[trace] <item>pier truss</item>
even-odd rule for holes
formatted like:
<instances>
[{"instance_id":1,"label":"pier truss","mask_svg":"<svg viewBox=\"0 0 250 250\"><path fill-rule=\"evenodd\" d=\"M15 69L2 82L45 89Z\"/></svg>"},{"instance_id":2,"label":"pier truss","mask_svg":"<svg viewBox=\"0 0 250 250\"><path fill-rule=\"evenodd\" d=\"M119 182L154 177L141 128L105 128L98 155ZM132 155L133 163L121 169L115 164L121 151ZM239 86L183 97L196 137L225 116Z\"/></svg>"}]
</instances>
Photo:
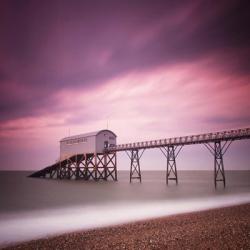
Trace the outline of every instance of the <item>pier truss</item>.
<instances>
[{"instance_id":1,"label":"pier truss","mask_svg":"<svg viewBox=\"0 0 250 250\"><path fill-rule=\"evenodd\" d=\"M183 146L184 145L179 146L175 146L171 145L169 146L160 148L161 151L166 158L167 160L167 164L166 181L167 185L169 181L170 180L174 180L178 185L178 179L176 163L176 159L179 153Z\"/></svg>"},{"instance_id":2,"label":"pier truss","mask_svg":"<svg viewBox=\"0 0 250 250\"><path fill-rule=\"evenodd\" d=\"M143 153L146 149L159 148L166 158L167 162L166 182L168 185L169 180L173 180L178 185L178 179L177 170L176 159L181 150L184 146L196 144L203 144L209 151L213 155L214 161L214 184L216 188L218 182L222 182L225 188L226 181L225 180L225 172L224 168L223 157L229 147L233 141L237 140L250 139L250 128L245 128L243 129L229 130L227 131L211 133L202 134L186 136L171 138L156 140L122 144L111 147L106 150L108 152L114 152L125 151L128 155L130 159L130 182L134 179L139 179L141 183L140 159ZM143 152L140 155L139 152Z\"/></svg>"},{"instance_id":3,"label":"pier truss","mask_svg":"<svg viewBox=\"0 0 250 250\"><path fill-rule=\"evenodd\" d=\"M130 159L131 160L130 169L130 181L131 183L132 179L139 179L141 183L141 178L140 163L140 159L143 154L145 150L146 149L144 149L139 152L140 150L138 149L133 149L129 151L125 151Z\"/></svg>"},{"instance_id":4,"label":"pier truss","mask_svg":"<svg viewBox=\"0 0 250 250\"><path fill-rule=\"evenodd\" d=\"M30 175L30 177L38 177L60 179L67 179L98 180L102 179L105 180L111 179L117 181L117 175L116 152L108 152L101 154L78 154L65 159L45 168Z\"/></svg>"}]
</instances>

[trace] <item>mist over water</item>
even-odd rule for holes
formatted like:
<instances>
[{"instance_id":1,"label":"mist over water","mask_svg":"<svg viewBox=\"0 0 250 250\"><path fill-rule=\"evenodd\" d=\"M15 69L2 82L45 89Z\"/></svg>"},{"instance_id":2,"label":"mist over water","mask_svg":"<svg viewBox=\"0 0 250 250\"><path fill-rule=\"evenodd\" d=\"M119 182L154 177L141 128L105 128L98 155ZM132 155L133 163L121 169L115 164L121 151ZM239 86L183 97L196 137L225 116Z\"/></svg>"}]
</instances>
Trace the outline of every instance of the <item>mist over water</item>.
<instances>
[{"instance_id":1,"label":"mist over water","mask_svg":"<svg viewBox=\"0 0 250 250\"><path fill-rule=\"evenodd\" d=\"M149 218L201 210L250 202L250 171L226 171L226 189L219 182L218 189L214 188L213 171L178 171L179 184L171 183L167 187L164 171L150 171L142 172L142 184L136 180L129 184L129 172L121 170L118 174L118 182L108 181L54 180L46 179L27 178L28 172L0 172L0 245L76 230L111 225Z\"/></svg>"}]
</instances>

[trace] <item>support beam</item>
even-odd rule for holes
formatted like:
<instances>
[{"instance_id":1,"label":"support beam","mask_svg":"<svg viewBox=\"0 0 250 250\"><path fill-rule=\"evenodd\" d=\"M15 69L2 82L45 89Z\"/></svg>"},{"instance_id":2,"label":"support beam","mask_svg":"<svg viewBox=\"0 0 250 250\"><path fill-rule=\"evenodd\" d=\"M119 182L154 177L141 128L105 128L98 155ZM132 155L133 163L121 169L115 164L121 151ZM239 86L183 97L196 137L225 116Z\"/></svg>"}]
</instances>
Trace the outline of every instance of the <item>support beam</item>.
<instances>
[{"instance_id":1,"label":"support beam","mask_svg":"<svg viewBox=\"0 0 250 250\"><path fill-rule=\"evenodd\" d=\"M144 148L141 153L139 153L139 149L132 149L130 152L132 153L130 154L126 151L125 151L130 159L131 160L130 169L130 184L132 180L133 179L139 179L141 183L141 178L140 163L140 159L145 150Z\"/></svg>"},{"instance_id":2,"label":"support beam","mask_svg":"<svg viewBox=\"0 0 250 250\"><path fill-rule=\"evenodd\" d=\"M54 179L55 178L57 173L57 169L55 168L51 170L50 173L50 178Z\"/></svg>"},{"instance_id":3,"label":"support beam","mask_svg":"<svg viewBox=\"0 0 250 250\"><path fill-rule=\"evenodd\" d=\"M107 180L110 176L114 181L117 181L117 163L116 152L111 152L113 153L109 153L105 154L106 162L106 178Z\"/></svg>"},{"instance_id":4,"label":"support beam","mask_svg":"<svg viewBox=\"0 0 250 250\"><path fill-rule=\"evenodd\" d=\"M86 180L87 171L86 170L86 156L87 155L84 154L80 155L80 158L78 162L79 172L79 179L83 179Z\"/></svg>"},{"instance_id":5,"label":"support beam","mask_svg":"<svg viewBox=\"0 0 250 250\"><path fill-rule=\"evenodd\" d=\"M54 178L55 177L59 179L80 179L87 180L91 179L95 180L99 180L101 179L106 180L110 177L116 181L117 179L117 163L116 152L105 152L107 153L93 154L95 153L87 154L77 154L66 159L62 160L55 164L51 166L47 167L43 169L38 172L34 173L32 177Z\"/></svg>"},{"instance_id":6,"label":"support beam","mask_svg":"<svg viewBox=\"0 0 250 250\"><path fill-rule=\"evenodd\" d=\"M225 175L224 168L223 157L221 143L220 141L214 143L214 183L216 188L217 186L217 182L222 181L225 188Z\"/></svg>"},{"instance_id":7,"label":"support beam","mask_svg":"<svg viewBox=\"0 0 250 250\"><path fill-rule=\"evenodd\" d=\"M217 187L217 182L223 182L223 185L225 189L226 184L224 166L223 157L226 152L231 144L232 142L232 140L225 141L222 145L222 141L218 140L212 145L210 143L206 143L204 144L206 147L214 157L214 184L216 189Z\"/></svg>"},{"instance_id":8,"label":"support beam","mask_svg":"<svg viewBox=\"0 0 250 250\"><path fill-rule=\"evenodd\" d=\"M84 156L84 165L83 163L84 167L84 172L83 177L84 175L84 180L88 180L89 178L88 162L89 160L88 161L88 156L86 153Z\"/></svg>"},{"instance_id":9,"label":"support beam","mask_svg":"<svg viewBox=\"0 0 250 250\"><path fill-rule=\"evenodd\" d=\"M72 159L70 158L68 159L67 160L67 167L66 165L67 171L67 179L71 179L75 176L76 166L76 162L74 160L76 159Z\"/></svg>"},{"instance_id":10,"label":"support beam","mask_svg":"<svg viewBox=\"0 0 250 250\"><path fill-rule=\"evenodd\" d=\"M115 162L115 171L114 169L115 173L115 177L114 180L117 181L118 180L117 175L117 156L115 151L114 156L115 160L114 158Z\"/></svg>"},{"instance_id":11,"label":"support beam","mask_svg":"<svg viewBox=\"0 0 250 250\"><path fill-rule=\"evenodd\" d=\"M160 148L161 151L167 159L167 164L166 181L167 186L169 182L169 180L174 180L178 185L178 179L176 163L176 159L181 150L183 146L180 146L178 150L177 151L178 146L175 146L171 145L169 146Z\"/></svg>"},{"instance_id":12,"label":"support beam","mask_svg":"<svg viewBox=\"0 0 250 250\"><path fill-rule=\"evenodd\" d=\"M106 176L106 172L105 155L103 154L96 154L96 170L97 174L96 176L97 180L98 180L102 179L107 180Z\"/></svg>"},{"instance_id":13,"label":"support beam","mask_svg":"<svg viewBox=\"0 0 250 250\"><path fill-rule=\"evenodd\" d=\"M98 180L97 174L98 176L97 162L97 155L95 152L94 157L94 180Z\"/></svg>"},{"instance_id":14,"label":"support beam","mask_svg":"<svg viewBox=\"0 0 250 250\"><path fill-rule=\"evenodd\" d=\"M88 180L92 178L94 180L96 180L96 171L95 158L95 154L86 154L86 180Z\"/></svg>"},{"instance_id":15,"label":"support beam","mask_svg":"<svg viewBox=\"0 0 250 250\"><path fill-rule=\"evenodd\" d=\"M75 157L76 168L75 173L75 178L76 180L80 178L80 159L77 158L79 158L77 154Z\"/></svg>"},{"instance_id":16,"label":"support beam","mask_svg":"<svg viewBox=\"0 0 250 250\"><path fill-rule=\"evenodd\" d=\"M105 152L104 157L104 168L105 180L107 180L107 155Z\"/></svg>"},{"instance_id":17,"label":"support beam","mask_svg":"<svg viewBox=\"0 0 250 250\"><path fill-rule=\"evenodd\" d=\"M60 172L61 164L61 160L58 165L59 165L56 172L58 172L56 174L56 178L59 179L60 179Z\"/></svg>"}]
</instances>

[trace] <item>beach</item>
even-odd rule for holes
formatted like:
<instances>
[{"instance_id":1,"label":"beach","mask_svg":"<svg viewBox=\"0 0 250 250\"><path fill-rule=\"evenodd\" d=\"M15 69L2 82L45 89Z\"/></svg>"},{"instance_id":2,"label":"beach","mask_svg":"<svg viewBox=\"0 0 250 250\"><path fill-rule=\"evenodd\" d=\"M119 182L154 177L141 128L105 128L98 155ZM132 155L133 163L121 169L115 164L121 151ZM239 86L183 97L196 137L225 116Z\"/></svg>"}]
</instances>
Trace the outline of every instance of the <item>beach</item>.
<instances>
[{"instance_id":1,"label":"beach","mask_svg":"<svg viewBox=\"0 0 250 250\"><path fill-rule=\"evenodd\" d=\"M147 220L115 226L83 231L77 231L72 233L68 233L57 236L34 240L5 248L6 250L17 249L250 249L250 203L247 204L209 210L164 217L156 219Z\"/></svg>"},{"instance_id":2,"label":"beach","mask_svg":"<svg viewBox=\"0 0 250 250\"><path fill-rule=\"evenodd\" d=\"M154 230L154 234L159 235L160 239L153 241L160 245L165 239L170 247L171 237L186 238L182 234L178 236L184 224L178 222L179 216L204 211L212 211L224 207L231 207L243 204L250 204L250 171L235 171L227 172L227 188L219 187L215 190L212 181L213 173L206 171L179 171L179 184L165 185L165 171L143 172L143 183L134 182L130 184L128 180L129 172L118 172L119 182L99 182L63 181L27 178L28 172L2 172L0 176L0 195L1 199L0 208L0 247L12 246L34 240L38 244L55 244L52 246L44 247L39 249L53 249L55 245L62 248L58 241L53 243L39 243L41 239L52 239L59 235L67 235L74 244L70 243L62 237L67 249L75 244L80 244L78 248L100 248L108 248L107 243L112 242L120 247L121 241L130 249L134 247L136 239L140 242L145 242L152 237L147 235ZM189 223L185 223L185 231L199 234L192 231L200 228L208 228L206 225L188 228ZM166 226L158 224L157 218L166 218ZM220 221L216 226L224 226L227 220L217 216ZM167 221L176 217L175 227ZM248 221L243 217L247 212L239 212L238 217ZM71 234L71 232L84 232L82 236ZM164 231L157 231L163 228L167 228L168 235L164 235ZM139 234L143 229L146 238L141 238ZM143 226L132 226L138 223L143 222ZM205 223L204 219L196 225ZM121 229L119 225L128 225ZM114 227L116 233L111 233ZM249 210L248 206L244 211ZM107 241L108 237L112 240ZM150 219L151 223L147 223Z\"/></svg>"}]
</instances>

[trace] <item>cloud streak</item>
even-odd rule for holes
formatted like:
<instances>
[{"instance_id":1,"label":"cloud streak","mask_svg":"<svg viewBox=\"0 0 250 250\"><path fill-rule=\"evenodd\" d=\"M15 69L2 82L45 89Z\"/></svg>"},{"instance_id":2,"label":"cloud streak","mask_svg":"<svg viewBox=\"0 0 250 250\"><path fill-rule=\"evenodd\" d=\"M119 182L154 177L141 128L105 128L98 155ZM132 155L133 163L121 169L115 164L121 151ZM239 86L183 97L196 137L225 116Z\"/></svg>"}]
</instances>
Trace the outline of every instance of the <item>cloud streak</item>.
<instances>
[{"instance_id":1,"label":"cloud streak","mask_svg":"<svg viewBox=\"0 0 250 250\"><path fill-rule=\"evenodd\" d=\"M0 46L1 58L0 70L1 74L1 89L4 93L4 98L0 100L1 120L20 117L27 115L35 115L51 106L55 94L64 89L72 89L76 88L84 91L89 88L102 84L108 80L121 75L136 71L145 72L159 66L198 61L216 53L224 67L228 66L233 73L249 74L249 40L247 24L248 17L247 6L238 4L237 1L221 1L218 5L209 1L195 1L183 3L172 3L172 1L145 1L144 4L134 1L119 2L113 1L103 3L99 1L74 1L70 3L66 1L26 1L21 4L17 1L2 1L1 24L0 34L3 39Z\"/></svg>"}]
</instances>

